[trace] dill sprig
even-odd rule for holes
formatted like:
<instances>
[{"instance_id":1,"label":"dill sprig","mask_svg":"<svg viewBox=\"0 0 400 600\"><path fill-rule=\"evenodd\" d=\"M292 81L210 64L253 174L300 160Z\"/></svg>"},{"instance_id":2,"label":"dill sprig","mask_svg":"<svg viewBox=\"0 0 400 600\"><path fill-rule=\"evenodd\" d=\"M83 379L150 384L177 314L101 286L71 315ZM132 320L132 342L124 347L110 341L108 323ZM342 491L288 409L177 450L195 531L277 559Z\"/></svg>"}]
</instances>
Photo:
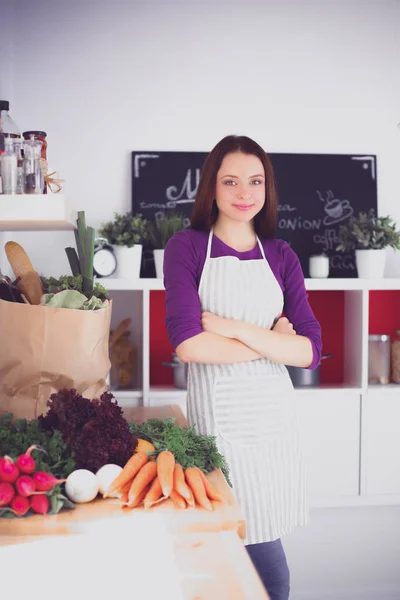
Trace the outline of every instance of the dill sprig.
<instances>
[{"instance_id":1,"label":"dill sprig","mask_svg":"<svg viewBox=\"0 0 400 600\"><path fill-rule=\"evenodd\" d=\"M182 465L183 469L196 466L206 473L218 468L222 471L227 481L231 485L229 477L229 469L226 461L224 457L218 450L215 438L214 436L198 434L193 426L182 427L175 423L175 418L164 419L152 418L142 424L138 424L132 421L129 424L130 431L138 437L142 437L148 439L155 447L158 452L162 450L167 449L174 454L176 462Z\"/></svg>"}]
</instances>

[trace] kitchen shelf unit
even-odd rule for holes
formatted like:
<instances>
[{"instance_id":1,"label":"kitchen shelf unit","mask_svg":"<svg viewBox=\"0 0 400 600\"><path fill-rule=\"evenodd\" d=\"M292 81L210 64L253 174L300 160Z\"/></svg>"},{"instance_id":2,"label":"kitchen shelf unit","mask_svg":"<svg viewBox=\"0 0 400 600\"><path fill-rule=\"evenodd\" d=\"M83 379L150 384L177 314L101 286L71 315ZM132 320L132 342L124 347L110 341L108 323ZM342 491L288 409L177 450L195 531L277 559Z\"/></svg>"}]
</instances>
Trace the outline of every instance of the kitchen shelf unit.
<instances>
[{"instance_id":1,"label":"kitchen shelf unit","mask_svg":"<svg viewBox=\"0 0 400 600\"><path fill-rule=\"evenodd\" d=\"M379 290L398 292L400 302L400 278L391 278L374 281L354 278L350 279L331 279L306 279L306 288L310 293L315 291L322 292L339 291L344 293L344 335L343 380L342 384L323 385L314 389L308 389L309 393L322 393L327 390L334 390L339 393L351 390L360 394L368 392L368 345L369 323L369 297L370 291ZM150 301L151 293L164 290L163 279L147 279L127 280L115 278L103 278L98 281L111 292L127 292L124 296L126 302L130 292L141 293L142 357L142 400L144 405L150 405L157 397L168 398L172 401L184 395L181 391L169 386L162 387L152 385L150 378ZM387 391L400 392L400 386L393 385L387 386L380 386L382 393ZM400 327L400 303L399 305L399 329ZM164 358L169 361L169 356ZM116 391L117 397L120 392Z\"/></svg>"},{"instance_id":2,"label":"kitchen shelf unit","mask_svg":"<svg viewBox=\"0 0 400 600\"><path fill-rule=\"evenodd\" d=\"M295 390L300 429L309 477L310 503L312 507L377 506L400 504L400 437L397 432L400 421L400 385L368 385L368 337L370 330L370 306L371 294L377 291L394 295L394 301L389 304L398 314L400 330L400 279L392 278L373 281L360 279L306 279L306 288L310 293L339 294L343 309L339 318L344 321L338 325L343 328L343 382L338 384L321 385L317 388L299 388ZM151 293L160 294L164 289L162 279L141 279L134 281L109 278L99 280L111 293L125 290L127 299L130 294L141 294L142 368L142 385L132 392L128 390L112 392L122 406L136 405L161 406L177 402L185 413L186 391L169 386L155 385L150 378L151 334ZM133 321L132 328L138 327Z\"/></svg>"}]
</instances>

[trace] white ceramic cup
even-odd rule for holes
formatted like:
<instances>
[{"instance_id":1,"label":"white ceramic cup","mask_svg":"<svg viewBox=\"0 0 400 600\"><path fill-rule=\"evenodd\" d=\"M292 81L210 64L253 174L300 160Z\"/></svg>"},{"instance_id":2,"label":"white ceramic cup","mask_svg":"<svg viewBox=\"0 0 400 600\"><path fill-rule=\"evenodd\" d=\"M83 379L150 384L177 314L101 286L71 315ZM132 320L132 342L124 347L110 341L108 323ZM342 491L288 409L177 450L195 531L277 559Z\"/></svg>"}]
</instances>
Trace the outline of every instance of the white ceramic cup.
<instances>
[{"instance_id":1,"label":"white ceramic cup","mask_svg":"<svg viewBox=\"0 0 400 600\"><path fill-rule=\"evenodd\" d=\"M311 278L327 278L329 275L329 257L322 255L314 255L309 257L309 273Z\"/></svg>"}]
</instances>

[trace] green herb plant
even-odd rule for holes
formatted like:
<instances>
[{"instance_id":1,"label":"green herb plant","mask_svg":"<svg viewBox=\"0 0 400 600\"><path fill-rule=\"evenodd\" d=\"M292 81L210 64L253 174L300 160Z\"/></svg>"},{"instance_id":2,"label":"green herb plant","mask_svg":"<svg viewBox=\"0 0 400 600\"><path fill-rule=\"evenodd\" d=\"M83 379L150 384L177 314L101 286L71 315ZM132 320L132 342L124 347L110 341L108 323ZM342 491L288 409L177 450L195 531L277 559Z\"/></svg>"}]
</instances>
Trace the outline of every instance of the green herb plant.
<instances>
[{"instance_id":1,"label":"green herb plant","mask_svg":"<svg viewBox=\"0 0 400 600\"><path fill-rule=\"evenodd\" d=\"M171 213L156 219L155 222L150 222L148 227L149 239L154 249L165 249L166 244L173 235L178 232L185 229L185 224L186 218L184 215L176 213Z\"/></svg>"},{"instance_id":2,"label":"green herb plant","mask_svg":"<svg viewBox=\"0 0 400 600\"><path fill-rule=\"evenodd\" d=\"M42 430L38 420L27 421L26 419L17 419L12 423L13 416L11 412L0 416L0 456L8 455L14 460L21 454L25 453L28 448L32 445L39 445L45 452L33 450L32 455L36 464L36 470L49 472L58 478L63 479L67 477L75 469L76 465L74 455L68 448L62 438L60 431L56 430L52 433Z\"/></svg>"},{"instance_id":3,"label":"green herb plant","mask_svg":"<svg viewBox=\"0 0 400 600\"><path fill-rule=\"evenodd\" d=\"M377 217L373 208L366 213L361 211L357 217L350 217L348 221L339 227L339 244L336 249L345 252L363 249L382 249L389 246L395 249L400 249L400 231L396 231L396 226L391 217Z\"/></svg>"},{"instance_id":4,"label":"green herb plant","mask_svg":"<svg viewBox=\"0 0 400 600\"><path fill-rule=\"evenodd\" d=\"M139 438L143 438L148 440L155 446L157 453L166 449L173 453L176 461L185 469L189 467L197 467L206 473L210 472L215 469L221 469L227 481L231 485L229 477L229 469L226 461L223 455L219 452L216 444L215 437L207 435L201 435L196 432L194 426L183 427L176 424L174 418L164 419L152 418L142 424L138 424L133 421L129 423L129 430Z\"/></svg>"},{"instance_id":5,"label":"green herb plant","mask_svg":"<svg viewBox=\"0 0 400 600\"><path fill-rule=\"evenodd\" d=\"M107 239L111 245L125 246L129 248L147 241L148 237L148 221L140 214L133 215L129 212L122 215L118 213L114 213L114 219L115 220L103 223L98 233L102 237Z\"/></svg>"}]
</instances>

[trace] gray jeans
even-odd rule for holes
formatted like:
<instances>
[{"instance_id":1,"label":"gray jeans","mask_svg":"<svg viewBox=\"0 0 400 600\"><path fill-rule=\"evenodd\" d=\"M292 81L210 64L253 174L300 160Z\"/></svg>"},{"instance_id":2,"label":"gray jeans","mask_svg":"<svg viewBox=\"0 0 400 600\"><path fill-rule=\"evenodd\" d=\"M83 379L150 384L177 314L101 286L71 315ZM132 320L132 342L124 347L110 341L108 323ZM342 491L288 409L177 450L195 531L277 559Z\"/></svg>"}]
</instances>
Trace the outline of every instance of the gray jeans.
<instances>
[{"instance_id":1,"label":"gray jeans","mask_svg":"<svg viewBox=\"0 0 400 600\"><path fill-rule=\"evenodd\" d=\"M284 550L280 539L271 542L259 543L245 546L249 555L268 593L271 600L288 600L290 589L290 575Z\"/></svg>"}]
</instances>

